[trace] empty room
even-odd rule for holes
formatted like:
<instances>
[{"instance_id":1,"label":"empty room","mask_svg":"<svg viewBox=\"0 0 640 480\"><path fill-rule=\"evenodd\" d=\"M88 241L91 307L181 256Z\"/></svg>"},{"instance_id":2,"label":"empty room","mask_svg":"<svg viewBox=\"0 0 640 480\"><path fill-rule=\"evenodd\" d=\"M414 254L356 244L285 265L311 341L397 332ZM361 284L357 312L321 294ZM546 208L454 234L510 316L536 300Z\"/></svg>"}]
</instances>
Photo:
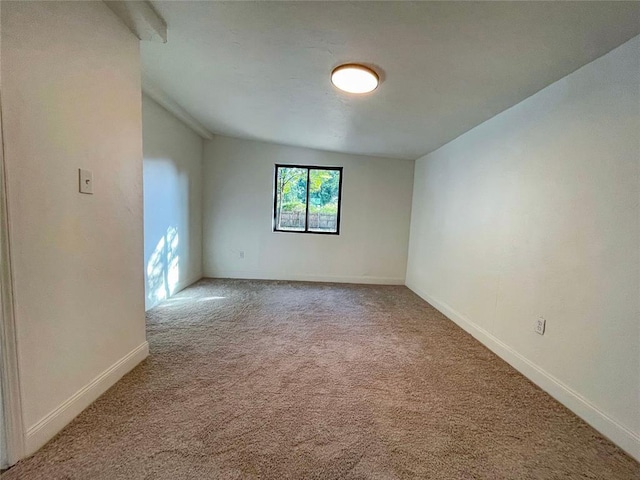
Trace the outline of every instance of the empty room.
<instances>
[{"instance_id":1,"label":"empty room","mask_svg":"<svg viewBox=\"0 0 640 480\"><path fill-rule=\"evenodd\" d=\"M640 2L636 1L92 1L0 1L0 463L2 480L233 479L615 479L640 480Z\"/></svg>"}]
</instances>

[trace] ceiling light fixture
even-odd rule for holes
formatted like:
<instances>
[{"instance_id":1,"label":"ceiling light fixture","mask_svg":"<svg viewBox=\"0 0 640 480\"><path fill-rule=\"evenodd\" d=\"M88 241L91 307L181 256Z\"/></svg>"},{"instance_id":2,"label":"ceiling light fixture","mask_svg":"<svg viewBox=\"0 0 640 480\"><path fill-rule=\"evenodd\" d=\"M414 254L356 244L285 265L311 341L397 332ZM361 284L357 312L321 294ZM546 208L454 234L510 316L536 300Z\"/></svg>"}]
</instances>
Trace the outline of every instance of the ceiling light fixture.
<instances>
[{"instance_id":1,"label":"ceiling light fixture","mask_svg":"<svg viewBox=\"0 0 640 480\"><path fill-rule=\"evenodd\" d=\"M332 71L331 78L332 83L339 89L350 93L359 94L367 93L376 89L379 83L379 76L371 69L362 65L356 64L345 64L339 66Z\"/></svg>"}]
</instances>

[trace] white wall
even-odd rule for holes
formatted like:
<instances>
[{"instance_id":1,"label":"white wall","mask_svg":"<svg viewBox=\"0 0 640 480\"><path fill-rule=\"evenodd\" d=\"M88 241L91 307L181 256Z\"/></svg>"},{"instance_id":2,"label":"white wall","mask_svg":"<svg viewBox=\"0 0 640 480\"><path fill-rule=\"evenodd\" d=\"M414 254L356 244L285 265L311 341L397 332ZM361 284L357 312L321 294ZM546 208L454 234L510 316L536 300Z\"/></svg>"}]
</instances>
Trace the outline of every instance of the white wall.
<instances>
[{"instance_id":1,"label":"white wall","mask_svg":"<svg viewBox=\"0 0 640 480\"><path fill-rule=\"evenodd\" d=\"M144 258L145 280L145 308L150 308L202 277L202 173L203 139L153 100L145 95L142 102L144 163L143 167L144 185Z\"/></svg>"},{"instance_id":2,"label":"white wall","mask_svg":"<svg viewBox=\"0 0 640 480\"><path fill-rule=\"evenodd\" d=\"M205 145L204 176L204 275L210 277L249 278L403 284L405 276L413 176L413 161L389 159L334 153L217 136ZM306 164L344 167L340 236L272 232L274 167L275 163ZM245 259L240 258L239 251L245 251Z\"/></svg>"},{"instance_id":3,"label":"white wall","mask_svg":"<svg viewBox=\"0 0 640 480\"><path fill-rule=\"evenodd\" d=\"M142 212L142 147L139 42L102 2L2 2L2 101L9 216L19 363L27 453L33 452L146 355L144 307ZM93 170L95 195L78 194L78 167Z\"/></svg>"},{"instance_id":4,"label":"white wall","mask_svg":"<svg viewBox=\"0 0 640 480\"><path fill-rule=\"evenodd\" d=\"M640 459L640 181L640 36L627 43L416 162L407 285L437 307L633 455ZM541 316L548 321L544 337L533 332L534 321Z\"/></svg>"}]
</instances>

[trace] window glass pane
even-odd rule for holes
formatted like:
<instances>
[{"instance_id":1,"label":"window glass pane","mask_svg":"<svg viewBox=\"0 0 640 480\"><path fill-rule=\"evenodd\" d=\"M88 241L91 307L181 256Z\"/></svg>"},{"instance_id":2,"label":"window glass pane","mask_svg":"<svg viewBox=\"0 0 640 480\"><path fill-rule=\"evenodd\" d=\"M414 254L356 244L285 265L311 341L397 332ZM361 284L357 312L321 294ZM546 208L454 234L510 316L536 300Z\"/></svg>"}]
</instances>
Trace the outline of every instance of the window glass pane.
<instances>
[{"instance_id":1,"label":"window glass pane","mask_svg":"<svg viewBox=\"0 0 640 480\"><path fill-rule=\"evenodd\" d=\"M276 204L275 221L277 230L298 231L305 231L306 223L306 209L307 169L303 168L298 168L278 167L276 182Z\"/></svg>"},{"instance_id":2,"label":"window glass pane","mask_svg":"<svg viewBox=\"0 0 640 480\"><path fill-rule=\"evenodd\" d=\"M334 170L311 169L309 177L309 231L320 232L337 232L338 220L338 202L340 179L340 171Z\"/></svg>"}]
</instances>

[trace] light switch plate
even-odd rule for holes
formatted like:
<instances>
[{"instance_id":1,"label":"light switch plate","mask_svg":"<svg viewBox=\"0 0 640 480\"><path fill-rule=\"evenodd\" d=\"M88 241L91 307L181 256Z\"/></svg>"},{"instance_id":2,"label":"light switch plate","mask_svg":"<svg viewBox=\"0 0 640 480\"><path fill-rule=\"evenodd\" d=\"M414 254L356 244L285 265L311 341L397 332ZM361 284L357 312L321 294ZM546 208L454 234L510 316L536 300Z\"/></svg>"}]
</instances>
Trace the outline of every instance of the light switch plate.
<instances>
[{"instance_id":1,"label":"light switch plate","mask_svg":"<svg viewBox=\"0 0 640 480\"><path fill-rule=\"evenodd\" d=\"M87 194L93 194L93 179L92 172L88 170L83 169L79 169L79 189L80 193Z\"/></svg>"},{"instance_id":2,"label":"light switch plate","mask_svg":"<svg viewBox=\"0 0 640 480\"><path fill-rule=\"evenodd\" d=\"M546 321L543 317L539 317L536 321L534 328L534 331L539 334L542 335L545 333Z\"/></svg>"}]
</instances>

